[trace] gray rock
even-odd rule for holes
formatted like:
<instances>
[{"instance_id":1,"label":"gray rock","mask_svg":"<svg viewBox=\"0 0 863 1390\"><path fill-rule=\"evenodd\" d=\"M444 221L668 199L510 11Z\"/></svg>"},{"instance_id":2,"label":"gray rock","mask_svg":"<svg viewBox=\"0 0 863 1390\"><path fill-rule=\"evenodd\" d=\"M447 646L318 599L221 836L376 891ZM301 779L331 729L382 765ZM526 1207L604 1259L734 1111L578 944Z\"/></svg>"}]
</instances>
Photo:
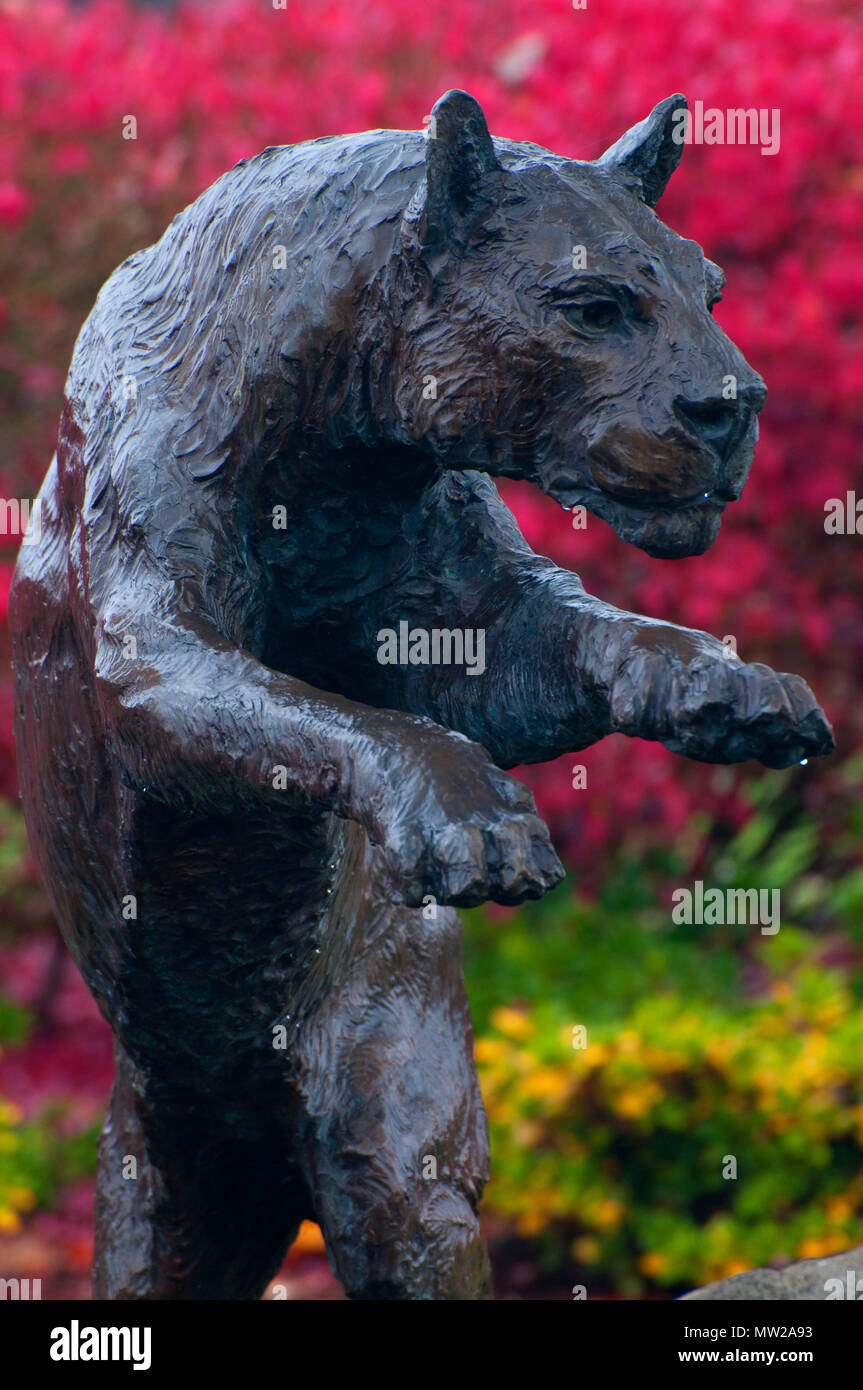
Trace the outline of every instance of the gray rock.
<instances>
[{"instance_id":1,"label":"gray rock","mask_svg":"<svg viewBox=\"0 0 863 1390\"><path fill-rule=\"evenodd\" d=\"M685 1300L740 1301L821 1301L829 1298L863 1300L863 1244L838 1255L797 1262L780 1271L767 1268L754 1269L692 1291L681 1297ZM827 1288L829 1280L840 1280L841 1289L835 1284ZM854 1279L849 1280L849 1271Z\"/></svg>"}]
</instances>

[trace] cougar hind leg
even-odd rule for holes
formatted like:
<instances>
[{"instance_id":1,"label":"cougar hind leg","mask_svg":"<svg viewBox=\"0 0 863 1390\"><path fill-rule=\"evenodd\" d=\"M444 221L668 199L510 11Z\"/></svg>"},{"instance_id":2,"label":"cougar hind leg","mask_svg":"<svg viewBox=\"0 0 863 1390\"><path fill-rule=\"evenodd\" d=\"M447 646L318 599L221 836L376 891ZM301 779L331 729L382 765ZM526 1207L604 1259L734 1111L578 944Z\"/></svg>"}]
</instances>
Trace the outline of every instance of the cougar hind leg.
<instances>
[{"instance_id":1,"label":"cougar hind leg","mask_svg":"<svg viewBox=\"0 0 863 1390\"><path fill-rule=\"evenodd\" d=\"M473 1061L473 1040L462 970L461 924L454 910L437 906L429 915L395 904L381 853L369 845L361 831L346 826L345 856L337 889L321 939L320 972L330 987L316 990L317 1005L301 1026L300 1084L306 1111L299 1152L332 1264L348 1295L356 1299L481 1299L490 1297L489 1261L479 1228L478 1204L488 1173L487 1125Z\"/></svg>"},{"instance_id":2,"label":"cougar hind leg","mask_svg":"<svg viewBox=\"0 0 863 1390\"><path fill-rule=\"evenodd\" d=\"M116 1076L99 1148L93 1288L94 1298L108 1300L257 1300L278 1270L302 1220L311 1215L311 1206L301 1180L276 1132L270 1141L260 1139L260 1125L246 1125L245 1113L274 1105L274 1097L245 1095L230 1112L215 1098L202 1095L152 1099L140 1073L119 1042L115 1041Z\"/></svg>"}]
</instances>

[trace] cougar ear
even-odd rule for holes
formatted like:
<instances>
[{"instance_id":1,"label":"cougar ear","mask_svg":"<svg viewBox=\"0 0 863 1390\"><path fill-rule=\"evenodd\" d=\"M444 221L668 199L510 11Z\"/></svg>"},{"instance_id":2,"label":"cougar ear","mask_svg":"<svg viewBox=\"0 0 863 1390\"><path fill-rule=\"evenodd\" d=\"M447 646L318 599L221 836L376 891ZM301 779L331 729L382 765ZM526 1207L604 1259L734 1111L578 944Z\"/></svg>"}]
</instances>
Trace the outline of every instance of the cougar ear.
<instances>
[{"instance_id":1,"label":"cougar ear","mask_svg":"<svg viewBox=\"0 0 863 1390\"><path fill-rule=\"evenodd\" d=\"M463 90L447 91L435 104L429 118L426 154L427 195L423 245L442 249L449 245L464 245L473 229L495 200L487 176L501 171L483 111L478 102Z\"/></svg>"},{"instance_id":2,"label":"cougar ear","mask_svg":"<svg viewBox=\"0 0 863 1390\"><path fill-rule=\"evenodd\" d=\"M634 176L640 185L642 199L649 207L654 207L679 163L689 120L686 98L679 93L662 100L647 118L630 129L595 162L602 167Z\"/></svg>"}]
</instances>

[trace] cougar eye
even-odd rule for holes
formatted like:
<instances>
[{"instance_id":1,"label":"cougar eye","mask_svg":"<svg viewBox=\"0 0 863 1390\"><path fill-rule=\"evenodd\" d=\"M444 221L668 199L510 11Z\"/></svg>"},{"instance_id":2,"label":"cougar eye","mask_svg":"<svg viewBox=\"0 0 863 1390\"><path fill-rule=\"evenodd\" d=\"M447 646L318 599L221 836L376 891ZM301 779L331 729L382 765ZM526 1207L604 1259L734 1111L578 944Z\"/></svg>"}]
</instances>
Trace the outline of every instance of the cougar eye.
<instances>
[{"instance_id":1,"label":"cougar eye","mask_svg":"<svg viewBox=\"0 0 863 1390\"><path fill-rule=\"evenodd\" d=\"M563 314L574 327L596 331L606 331L618 327L623 321L622 311L616 300L609 298L599 298L591 300L585 300L563 306Z\"/></svg>"}]
</instances>

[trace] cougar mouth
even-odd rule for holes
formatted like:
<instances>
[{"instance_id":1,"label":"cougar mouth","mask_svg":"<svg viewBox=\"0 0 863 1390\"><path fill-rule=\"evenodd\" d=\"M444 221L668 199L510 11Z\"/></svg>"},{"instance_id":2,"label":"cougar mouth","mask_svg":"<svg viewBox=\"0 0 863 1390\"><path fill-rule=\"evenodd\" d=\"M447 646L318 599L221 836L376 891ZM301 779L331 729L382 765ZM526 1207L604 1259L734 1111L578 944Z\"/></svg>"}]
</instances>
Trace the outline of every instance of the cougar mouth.
<instances>
[{"instance_id":1,"label":"cougar mouth","mask_svg":"<svg viewBox=\"0 0 863 1390\"><path fill-rule=\"evenodd\" d=\"M721 487L717 487L676 498L660 492L632 494L608 489L554 482L548 490L550 496L566 510L570 510L577 505L582 505L593 511L604 499L618 506L644 513L660 511L665 512L677 512L701 508L717 507L723 510L729 501L736 500L731 493Z\"/></svg>"},{"instance_id":2,"label":"cougar mouth","mask_svg":"<svg viewBox=\"0 0 863 1390\"><path fill-rule=\"evenodd\" d=\"M719 489L678 498L654 494L643 494L637 498L621 496L603 490L569 484L548 489L550 494L566 511L580 505L612 527L620 539L635 546L654 558L682 558L703 553L716 541L728 497Z\"/></svg>"}]
</instances>

